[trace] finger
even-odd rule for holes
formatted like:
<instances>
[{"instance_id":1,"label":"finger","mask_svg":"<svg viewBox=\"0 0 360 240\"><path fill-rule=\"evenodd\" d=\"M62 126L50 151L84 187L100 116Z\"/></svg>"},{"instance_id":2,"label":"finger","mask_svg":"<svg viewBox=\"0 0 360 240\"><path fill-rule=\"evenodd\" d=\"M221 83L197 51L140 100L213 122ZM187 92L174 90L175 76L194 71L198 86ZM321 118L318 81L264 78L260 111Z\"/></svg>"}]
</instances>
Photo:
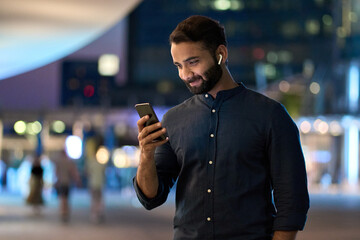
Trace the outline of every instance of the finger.
<instances>
[{"instance_id":1,"label":"finger","mask_svg":"<svg viewBox=\"0 0 360 240\"><path fill-rule=\"evenodd\" d=\"M160 140L160 136L164 135L166 133L166 129L164 128L158 130L154 132L153 132L150 134L149 135L153 141L158 141L159 138Z\"/></svg>"},{"instance_id":2,"label":"finger","mask_svg":"<svg viewBox=\"0 0 360 240\"><path fill-rule=\"evenodd\" d=\"M137 121L138 131L140 133L144 127L146 122L149 118L149 116L147 115L141 118Z\"/></svg>"},{"instance_id":3,"label":"finger","mask_svg":"<svg viewBox=\"0 0 360 240\"><path fill-rule=\"evenodd\" d=\"M146 147L146 148L150 149L148 148L155 148L159 146L164 144L165 143L169 141L169 139L167 136L166 139L159 141L153 141L147 144Z\"/></svg>"},{"instance_id":4,"label":"finger","mask_svg":"<svg viewBox=\"0 0 360 240\"><path fill-rule=\"evenodd\" d=\"M155 142L159 141L155 139L159 138L162 135L166 133L166 129L164 128L161 129L157 131L153 132L151 132L150 134L146 134L142 133L144 132L148 129L144 129L140 135L139 140L140 141L142 142L140 143L144 145ZM145 135L142 135L143 134Z\"/></svg>"},{"instance_id":5,"label":"finger","mask_svg":"<svg viewBox=\"0 0 360 240\"><path fill-rule=\"evenodd\" d=\"M165 140L157 141L152 143L154 146L155 147L162 145L170 140L169 139L167 136Z\"/></svg>"},{"instance_id":6,"label":"finger","mask_svg":"<svg viewBox=\"0 0 360 240\"><path fill-rule=\"evenodd\" d=\"M154 132L160 129L161 127L161 123L159 122L154 124L153 124L143 128L141 132L140 131L140 136L141 138L145 138L145 137L153 132Z\"/></svg>"}]
</instances>

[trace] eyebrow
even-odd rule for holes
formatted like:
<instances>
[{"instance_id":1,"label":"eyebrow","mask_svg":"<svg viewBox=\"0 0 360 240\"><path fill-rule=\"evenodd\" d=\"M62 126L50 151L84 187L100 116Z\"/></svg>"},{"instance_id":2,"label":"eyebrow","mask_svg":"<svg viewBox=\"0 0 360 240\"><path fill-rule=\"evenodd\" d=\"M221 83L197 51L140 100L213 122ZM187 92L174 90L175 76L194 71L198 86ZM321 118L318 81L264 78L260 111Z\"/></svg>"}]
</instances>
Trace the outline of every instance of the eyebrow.
<instances>
[{"instance_id":1,"label":"eyebrow","mask_svg":"<svg viewBox=\"0 0 360 240\"><path fill-rule=\"evenodd\" d=\"M185 62L183 63L188 62L195 59L199 58L199 56L194 56L190 57L186 59L182 62ZM175 62L173 63L176 65L180 64L181 63Z\"/></svg>"}]
</instances>

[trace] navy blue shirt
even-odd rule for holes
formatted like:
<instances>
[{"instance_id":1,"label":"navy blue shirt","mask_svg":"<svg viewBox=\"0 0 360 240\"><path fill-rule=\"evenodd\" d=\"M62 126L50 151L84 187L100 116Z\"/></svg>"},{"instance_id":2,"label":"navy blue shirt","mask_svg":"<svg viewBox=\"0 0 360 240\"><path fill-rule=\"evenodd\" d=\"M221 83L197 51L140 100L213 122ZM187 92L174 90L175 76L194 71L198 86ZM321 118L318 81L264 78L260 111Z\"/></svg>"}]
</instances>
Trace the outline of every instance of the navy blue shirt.
<instances>
[{"instance_id":1,"label":"navy blue shirt","mask_svg":"<svg viewBox=\"0 0 360 240\"><path fill-rule=\"evenodd\" d=\"M164 203L172 186L177 180L176 195L176 211L174 219L174 239L220 239L269 240L275 230L303 230L309 205L305 164L296 125L281 104L241 85L229 90L219 91L215 99L209 94L195 95L181 104L169 110L164 116L162 121L167 130L170 141L156 149L155 158L160 185L157 196L151 199L146 198L134 181L135 190L141 203L149 210Z\"/></svg>"}]
</instances>

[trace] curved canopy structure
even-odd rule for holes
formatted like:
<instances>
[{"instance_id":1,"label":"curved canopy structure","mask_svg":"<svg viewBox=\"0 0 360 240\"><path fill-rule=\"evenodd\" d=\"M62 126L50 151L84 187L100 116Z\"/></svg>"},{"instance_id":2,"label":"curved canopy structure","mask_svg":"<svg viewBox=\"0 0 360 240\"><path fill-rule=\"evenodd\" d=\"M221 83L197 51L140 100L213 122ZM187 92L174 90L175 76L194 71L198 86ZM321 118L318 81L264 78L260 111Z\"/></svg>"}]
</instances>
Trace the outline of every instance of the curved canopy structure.
<instances>
[{"instance_id":1,"label":"curved canopy structure","mask_svg":"<svg viewBox=\"0 0 360 240\"><path fill-rule=\"evenodd\" d=\"M77 50L86 45L106 31L110 27L124 17L136 6L142 1L140 0L36 0L0 0L0 80L4 79L35 69L57 60Z\"/></svg>"}]
</instances>

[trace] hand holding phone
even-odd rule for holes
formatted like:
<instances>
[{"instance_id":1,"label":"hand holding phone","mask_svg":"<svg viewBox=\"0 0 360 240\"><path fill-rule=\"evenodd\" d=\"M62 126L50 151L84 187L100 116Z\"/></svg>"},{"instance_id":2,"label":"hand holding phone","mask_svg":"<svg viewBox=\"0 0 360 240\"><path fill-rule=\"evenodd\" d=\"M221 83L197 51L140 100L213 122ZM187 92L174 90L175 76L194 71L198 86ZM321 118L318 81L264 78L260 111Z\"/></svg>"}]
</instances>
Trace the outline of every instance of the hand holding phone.
<instances>
[{"instance_id":1,"label":"hand holding phone","mask_svg":"<svg viewBox=\"0 0 360 240\"><path fill-rule=\"evenodd\" d=\"M147 115L149 116L149 118L145 124L145 126L148 126L156 123L159 122L155 112L150 103L139 103L141 104L136 104L135 107L140 117L141 118ZM165 134L162 134L162 135L154 140L158 141L161 141L166 139L166 138Z\"/></svg>"}]
</instances>

